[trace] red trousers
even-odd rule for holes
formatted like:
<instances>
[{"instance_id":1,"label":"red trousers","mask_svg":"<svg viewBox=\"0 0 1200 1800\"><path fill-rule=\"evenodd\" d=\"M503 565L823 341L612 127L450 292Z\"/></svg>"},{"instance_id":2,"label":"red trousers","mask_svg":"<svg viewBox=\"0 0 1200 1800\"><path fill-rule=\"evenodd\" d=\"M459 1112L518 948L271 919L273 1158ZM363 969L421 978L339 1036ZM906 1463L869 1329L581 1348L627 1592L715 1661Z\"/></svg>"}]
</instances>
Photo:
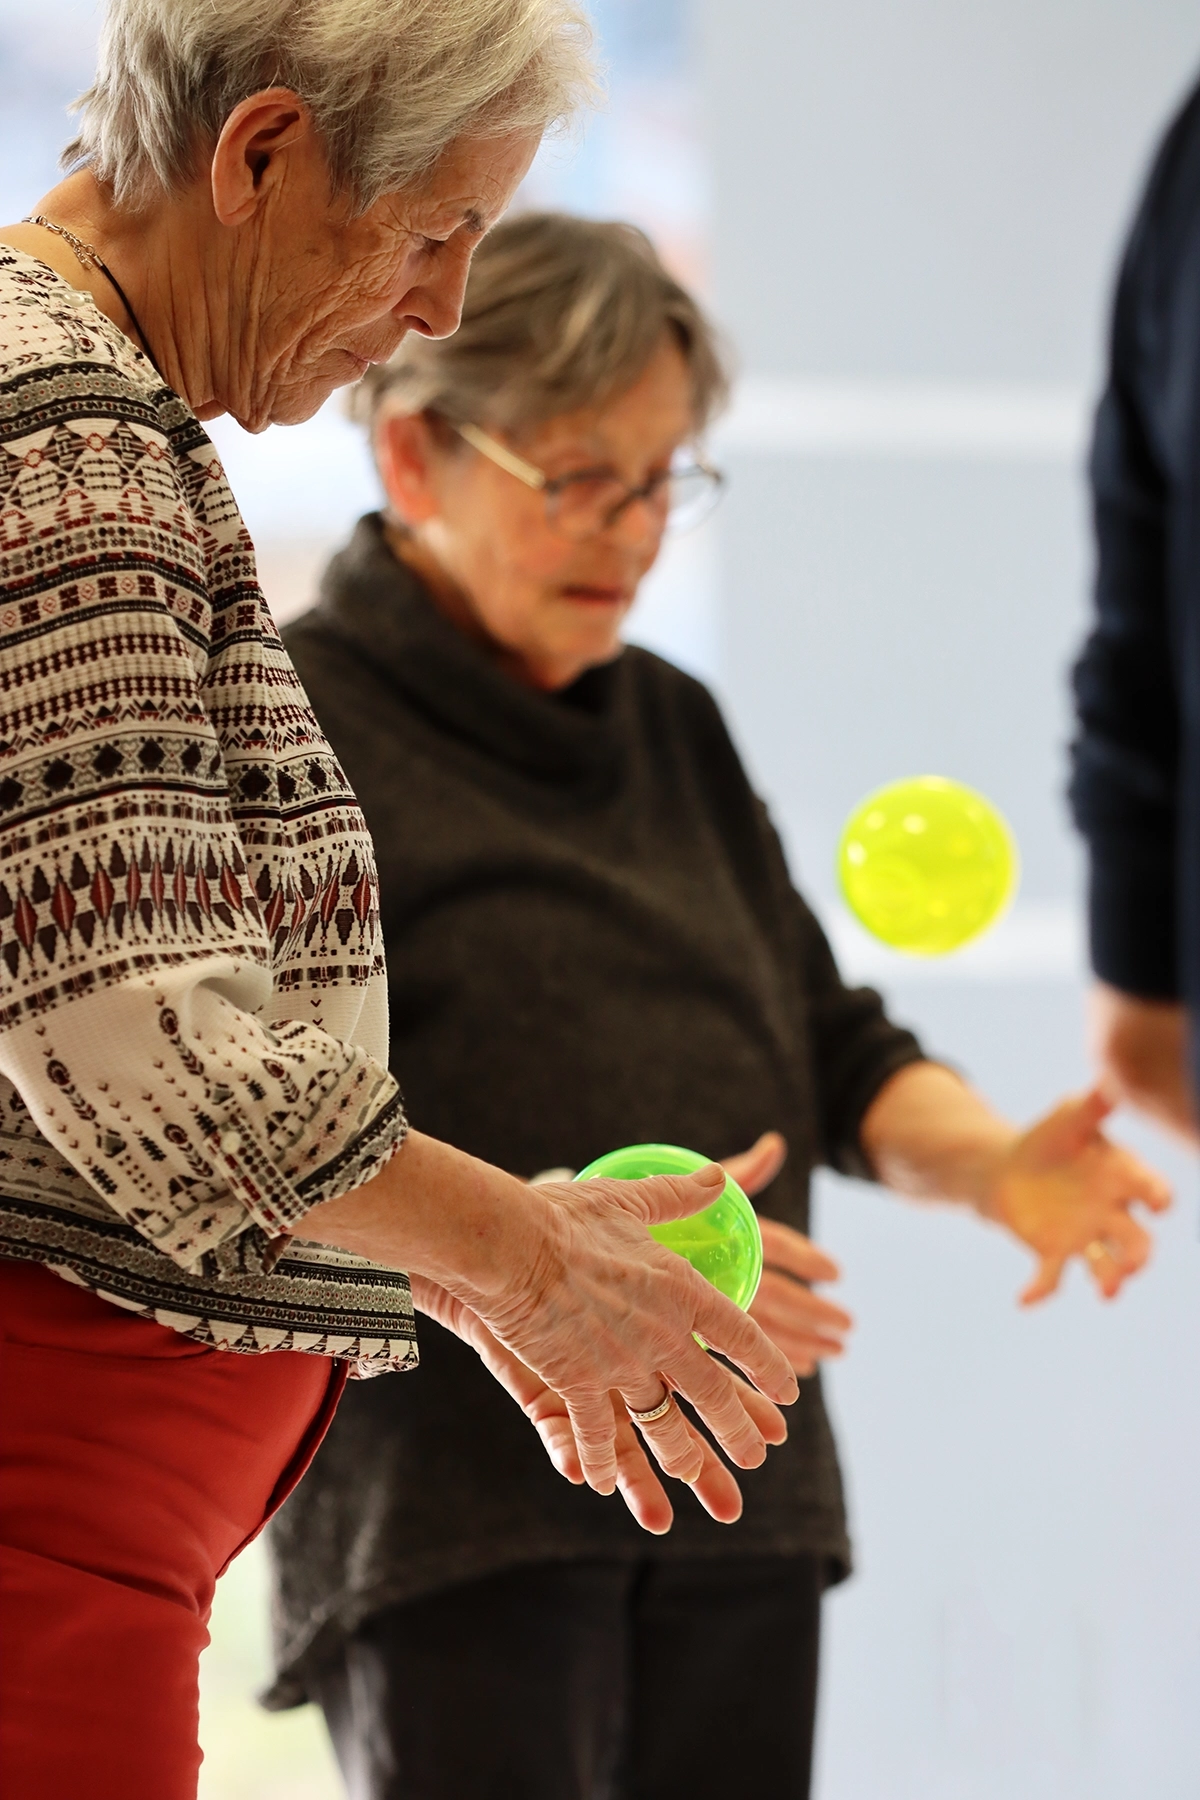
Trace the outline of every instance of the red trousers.
<instances>
[{"instance_id":1,"label":"red trousers","mask_svg":"<svg viewBox=\"0 0 1200 1800\"><path fill-rule=\"evenodd\" d=\"M37 1266L0 1260L0 1793L4 1800L195 1800L198 1772L198 1666L217 1577L294 1487L328 1426L344 1384L346 1364L307 1354L281 1352L251 1356L211 1350L112 1305Z\"/></svg>"}]
</instances>

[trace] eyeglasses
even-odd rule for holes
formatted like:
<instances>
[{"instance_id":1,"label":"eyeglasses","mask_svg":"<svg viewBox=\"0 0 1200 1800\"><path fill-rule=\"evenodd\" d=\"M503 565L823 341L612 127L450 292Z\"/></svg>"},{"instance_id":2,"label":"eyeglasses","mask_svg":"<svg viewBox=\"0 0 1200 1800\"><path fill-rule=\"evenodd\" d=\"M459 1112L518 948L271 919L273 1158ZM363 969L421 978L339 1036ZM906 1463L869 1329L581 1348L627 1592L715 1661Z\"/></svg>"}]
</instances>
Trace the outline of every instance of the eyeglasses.
<instances>
[{"instance_id":1,"label":"eyeglasses","mask_svg":"<svg viewBox=\"0 0 1200 1800\"><path fill-rule=\"evenodd\" d=\"M632 505L641 502L661 521L661 528L677 532L692 529L710 515L722 496L726 479L720 471L701 462L676 462L638 487L630 487L605 469L584 469L552 478L474 424L455 425L456 433L487 459L545 497L547 522L555 529L573 540L586 540L614 527Z\"/></svg>"}]
</instances>

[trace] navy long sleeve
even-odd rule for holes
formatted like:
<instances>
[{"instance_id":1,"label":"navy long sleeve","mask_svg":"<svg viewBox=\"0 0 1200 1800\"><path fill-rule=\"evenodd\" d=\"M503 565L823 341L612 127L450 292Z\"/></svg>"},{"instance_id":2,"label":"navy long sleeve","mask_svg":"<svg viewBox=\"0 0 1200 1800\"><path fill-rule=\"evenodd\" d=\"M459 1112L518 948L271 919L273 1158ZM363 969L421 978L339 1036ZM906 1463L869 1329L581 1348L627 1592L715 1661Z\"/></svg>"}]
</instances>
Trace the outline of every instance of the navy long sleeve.
<instances>
[{"instance_id":1,"label":"navy long sleeve","mask_svg":"<svg viewBox=\"0 0 1200 1800\"><path fill-rule=\"evenodd\" d=\"M1097 558L1094 627L1074 672L1078 730L1073 752L1072 809L1090 852L1090 924L1092 963L1101 979L1132 994L1200 1002L1200 95L1195 91L1168 132L1152 169L1124 255L1113 314L1108 382L1097 416L1091 467Z\"/></svg>"}]
</instances>

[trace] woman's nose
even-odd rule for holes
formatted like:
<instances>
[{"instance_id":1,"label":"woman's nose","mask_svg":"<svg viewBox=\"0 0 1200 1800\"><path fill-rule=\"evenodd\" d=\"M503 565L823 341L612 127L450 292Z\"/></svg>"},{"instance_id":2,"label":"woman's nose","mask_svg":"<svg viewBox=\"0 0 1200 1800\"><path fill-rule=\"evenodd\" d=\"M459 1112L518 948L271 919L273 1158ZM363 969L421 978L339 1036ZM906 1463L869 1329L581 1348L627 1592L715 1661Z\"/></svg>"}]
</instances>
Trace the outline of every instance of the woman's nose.
<instances>
[{"instance_id":1,"label":"woman's nose","mask_svg":"<svg viewBox=\"0 0 1200 1800\"><path fill-rule=\"evenodd\" d=\"M460 324L471 257L470 250L455 253L443 253L433 274L417 291L406 298L405 309L415 321L415 328L423 335L436 339L452 336Z\"/></svg>"},{"instance_id":2,"label":"woman's nose","mask_svg":"<svg viewBox=\"0 0 1200 1800\"><path fill-rule=\"evenodd\" d=\"M666 519L660 496L633 495L628 499L609 523L608 533L619 541L638 548L658 542L665 530Z\"/></svg>"}]
</instances>

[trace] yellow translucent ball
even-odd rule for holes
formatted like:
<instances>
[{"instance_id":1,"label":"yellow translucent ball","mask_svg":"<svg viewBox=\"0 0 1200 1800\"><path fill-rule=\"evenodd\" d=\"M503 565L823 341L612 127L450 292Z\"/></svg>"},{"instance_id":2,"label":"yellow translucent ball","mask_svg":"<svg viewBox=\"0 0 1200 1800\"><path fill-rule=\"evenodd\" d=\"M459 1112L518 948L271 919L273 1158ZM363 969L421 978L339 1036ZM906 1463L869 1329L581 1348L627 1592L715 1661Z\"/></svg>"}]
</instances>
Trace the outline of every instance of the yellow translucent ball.
<instances>
[{"instance_id":1,"label":"yellow translucent ball","mask_svg":"<svg viewBox=\"0 0 1200 1800\"><path fill-rule=\"evenodd\" d=\"M838 854L838 875L847 904L869 932L892 947L919 957L949 954L986 930L1009 905L1019 881L1019 858L1015 840L1003 816L984 796L963 784L933 775L897 781L871 794L854 810L843 831Z\"/></svg>"}]
</instances>

